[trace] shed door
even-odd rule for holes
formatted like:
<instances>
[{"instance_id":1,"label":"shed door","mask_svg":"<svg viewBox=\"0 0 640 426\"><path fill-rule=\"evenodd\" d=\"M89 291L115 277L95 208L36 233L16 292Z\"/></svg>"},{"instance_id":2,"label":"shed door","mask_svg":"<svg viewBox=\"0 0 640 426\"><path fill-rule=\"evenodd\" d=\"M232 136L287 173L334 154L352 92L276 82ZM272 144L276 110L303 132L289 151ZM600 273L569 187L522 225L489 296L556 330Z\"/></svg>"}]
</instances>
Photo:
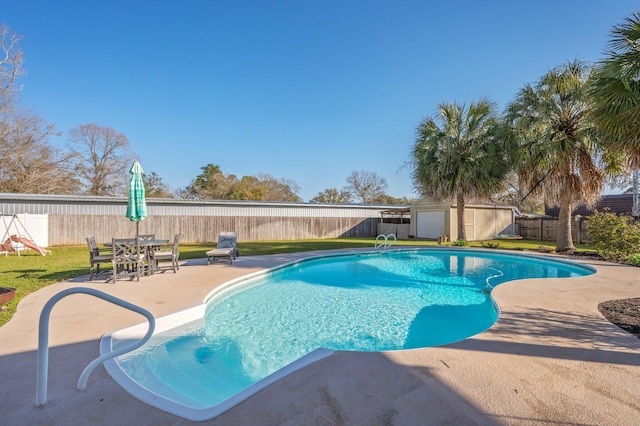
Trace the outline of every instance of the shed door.
<instances>
[{"instance_id":1,"label":"shed door","mask_svg":"<svg viewBox=\"0 0 640 426\"><path fill-rule=\"evenodd\" d=\"M475 210L469 209L465 209L465 232L467 241L475 241Z\"/></svg>"},{"instance_id":2,"label":"shed door","mask_svg":"<svg viewBox=\"0 0 640 426\"><path fill-rule=\"evenodd\" d=\"M421 238L426 238L435 239L444 234L444 210L439 211L417 212L416 237Z\"/></svg>"}]
</instances>

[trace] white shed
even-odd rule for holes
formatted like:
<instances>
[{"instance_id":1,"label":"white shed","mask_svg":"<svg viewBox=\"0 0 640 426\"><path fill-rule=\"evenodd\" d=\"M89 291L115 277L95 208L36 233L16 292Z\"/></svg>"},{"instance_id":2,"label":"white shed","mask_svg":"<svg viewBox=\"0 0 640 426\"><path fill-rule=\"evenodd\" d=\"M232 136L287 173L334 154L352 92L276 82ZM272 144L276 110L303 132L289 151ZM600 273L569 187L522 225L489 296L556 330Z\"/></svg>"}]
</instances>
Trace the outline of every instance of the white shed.
<instances>
[{"instance_id":1,"label":"white shed","mask_svg":"<svg viewBox=\"0 0 640 426\"><path fill-rule=\"evenodd\" d=\"M465 224L466 240L471 241L476 241L492 239L496 234L514 234L515 220L515 207L501 203L473 200L465 205ZM455 202L444 202L436 203L428 199L422 199L410 207L411 218L410 223L410 235L424 239L437 239L441 236L447 236L451 242L458 239L457 224L457 206Z\"/></svg>"}]
</instances>

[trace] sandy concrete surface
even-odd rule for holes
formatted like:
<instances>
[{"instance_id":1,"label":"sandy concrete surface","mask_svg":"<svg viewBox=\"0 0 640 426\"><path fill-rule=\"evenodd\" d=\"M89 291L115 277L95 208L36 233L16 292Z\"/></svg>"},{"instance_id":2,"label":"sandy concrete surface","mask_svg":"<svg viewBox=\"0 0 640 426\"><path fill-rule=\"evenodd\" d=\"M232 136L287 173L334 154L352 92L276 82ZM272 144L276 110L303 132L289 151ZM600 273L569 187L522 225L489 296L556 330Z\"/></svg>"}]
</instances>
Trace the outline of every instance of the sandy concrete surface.
<instances>
[{"instance_id":1,"label":"sandy concrete surface","mask_svg":"<svg viewBox=\"0 0 640 426\"><path fill-rule=\"evenodd\" d=\"M101 365L91 374L86 390L76 390L78 378L86 365L99 355L99 339L103 334L144 321L139 315L85 294L71 295L58 302L51 315L48 390L48 403L35 408L38 319L43 306L52 296L65 289L77 286L99 289L147 309L158 317L198 304L213 288L235 277L318 253L302 253L286 255L240 257L232 266L221 262L207 267L205 258L185 261L176 275L170 271L134 282L123 280L113 284L98 279L88 283L84 277L48 286L22 299L15 317L0 329L0 425L179 425L192 424L237 425L640 425L640 340L605 320L596 308L600 301L640 296L639 268L596 261L583 261L599 269L597 273L588 277L565 279L532 279L502 284L492 292L501 309L500 318L492 328L467 340L441 347L378 353L339 352L296 372L261 391L215 419L201 423L188 421L140 402L115 383Z\"/></svg>"}]
</instances>

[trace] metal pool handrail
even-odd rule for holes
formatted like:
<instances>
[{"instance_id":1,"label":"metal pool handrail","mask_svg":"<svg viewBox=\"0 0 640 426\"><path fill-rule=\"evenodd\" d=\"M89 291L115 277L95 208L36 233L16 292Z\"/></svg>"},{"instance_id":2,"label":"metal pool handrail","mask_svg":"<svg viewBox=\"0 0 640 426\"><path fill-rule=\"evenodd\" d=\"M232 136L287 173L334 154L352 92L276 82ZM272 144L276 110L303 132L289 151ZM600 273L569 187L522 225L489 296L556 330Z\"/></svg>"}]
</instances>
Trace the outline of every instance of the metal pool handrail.
<instances>
[{"instance_id":1,"label":"metal pool handrail","mask_svg":"<svg viewBox=\"0 0 640 426\"><path fill-rule=\"evenodd\" d=\"M102 355L91 362L83 371L80 376L78 383L78 390L82 390L86 388L88 378L92 371L99 365L106 360L136 349L144 344L152 335L155 328L155 319L150 312L138 306L100 291L91 288L79 287L75 287L60 292L52 297L44 306L40 316L39 325L38 352L36 402L36 407L46 404L47 400L48 358L49 319L52 308L61 299L71 294L83 293L97 297L145 316L149 322L149 329L143 338L138 341Z\"/></svg>"},{"instance_id":2,"label":"metal pool handrail","mask_svg":"<svg viewBox=\"0 0 640 426\"><path fill-rule=\"evenodd\" d=\"M397 242L396 235L392 233L387 235L381 234L376 237L374 248L376 249L380 248L384 248L385 249L394 244ZM393 236L393 242L389 243L388 239ZM381 238L383 238L383 242L379 244L378 241Z\"/></svg>"}]
</instances>

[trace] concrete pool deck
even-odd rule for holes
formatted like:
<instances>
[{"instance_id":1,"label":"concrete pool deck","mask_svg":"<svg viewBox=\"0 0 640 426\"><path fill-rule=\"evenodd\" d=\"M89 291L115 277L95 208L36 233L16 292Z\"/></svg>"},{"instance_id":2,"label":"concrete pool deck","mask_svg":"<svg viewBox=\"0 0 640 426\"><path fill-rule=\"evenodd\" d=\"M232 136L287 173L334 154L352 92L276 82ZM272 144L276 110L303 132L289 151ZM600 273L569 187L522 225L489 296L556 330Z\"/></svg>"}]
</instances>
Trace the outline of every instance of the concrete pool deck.
<instances>
[{"instance_id":1,"label":"concrete pool deck","mask_svg":"<svg viewBox=\"0 0 640 426\"><path fill-rule=\"evenodd\" d=\"M500 319L490 330L460 342L440 347L380 353L340 352L291 374L205 424L222 425L260 424L265 425L376 425L380 424L517 425L569 424L574 425L637 425L640 417L640 340L605 320L597 309L598 302L640 296L640 274L638 268L589 260L583 261L599 270L593 276L565 279L529 279L500 285L492 293L501 310ZM86 276L48 286L22 299L12 320L0 328L0 423L10 425L69 425L92 424L181 425L202 423L188 421L140 402L115 383L101 365L93 372L84 391L75 389L82 370L98 355L101 335L144 321L141 316L92 296L81 294L65 297L53 309L50 325L48 401L44 407L35 408L38 319L43 306L52 296L65 289L78 286L95 288L143 307L158 317L198 304L214 288L230 279L320 252L238 258L234 264L218 263L207 267L206 259L187 260L177 274L169 272L141 278L139 282L124 280L111 284L98 279L88 283Z\"/></svg>"}]
</instances>

